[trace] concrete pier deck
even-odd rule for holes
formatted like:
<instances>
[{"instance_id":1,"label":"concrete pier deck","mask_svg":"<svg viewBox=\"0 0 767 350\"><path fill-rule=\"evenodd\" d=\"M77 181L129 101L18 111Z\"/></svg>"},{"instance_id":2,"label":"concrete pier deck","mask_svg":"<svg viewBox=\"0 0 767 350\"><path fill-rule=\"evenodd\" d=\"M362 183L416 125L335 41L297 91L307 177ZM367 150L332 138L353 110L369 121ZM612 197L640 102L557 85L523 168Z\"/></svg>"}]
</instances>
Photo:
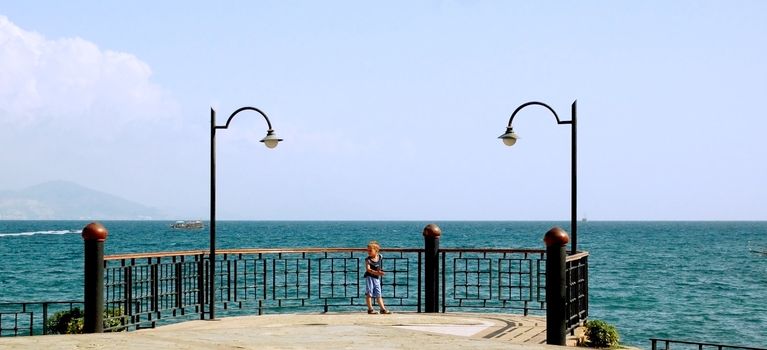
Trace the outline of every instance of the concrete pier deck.
<instances>
[{"instance_id":1,"label":"concrete pier deck","mask_svg":"<svg viewBox=\"0 0 767 350\"><path fill-rule=\"evenodd\" d=\"M453 313L445 314L397 313L386 315L369 315L365 313L330 313L326 314L283 314L221 318L213 321L191 321L131 332L76 335L58 335L6 338L0 338L0 349L182 349L186 350L209 349L394 349L442 350L458 348L475 349L514 349L527 350L562 349L557 346L545 345L545 320L541 317L500 314ZM574 337L567 342L574 343Z\"/></svg>"}]
</instances>

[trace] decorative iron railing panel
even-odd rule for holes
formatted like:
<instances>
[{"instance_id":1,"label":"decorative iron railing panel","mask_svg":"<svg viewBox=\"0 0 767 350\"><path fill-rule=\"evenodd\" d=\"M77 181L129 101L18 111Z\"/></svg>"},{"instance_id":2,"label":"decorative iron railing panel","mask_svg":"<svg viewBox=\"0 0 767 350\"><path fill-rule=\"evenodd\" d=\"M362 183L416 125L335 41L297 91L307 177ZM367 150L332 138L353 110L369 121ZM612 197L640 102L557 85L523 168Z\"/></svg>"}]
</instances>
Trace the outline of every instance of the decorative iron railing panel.
<instances>
[{"instance_id":1,"label":"decorative iron railing panel","mask_svg":"<svg viewBox=\"0 0 767 350\"><path fill-rule=\"evenodd\" d=\"M221 250L222 259L217 261L216 284L216 299L225 310L239 309L246 313L261 313L282 308L322 312L357 309L365 305L364 287L364 260L367 254L363 249L341 248L317 249L316 248L285 250ZM381 252L384 258L383 267L387 274L382 277L382 293L387 305L418 311L420 303L420 276L422 249L388 249Z\"/></svg>"},{"instance_id":2,"label":"decorative iron railing panel","mask_svg":"<svg viewBox=\"0 0 767 350\"><path fill-rule=\"evenodd\" d=\"M761 348L744 346L699 342L695 342L678 340L651 338L651 349L654 350L696 350L711 350L715 349L719 350L728 349L751 350L767 350L767 348Z\"/></svg>"},{"instance_id":3,"label":"decorative iron railing panel","mask_svg":"<svg viewBox=\"0 0 767 350\"><path fill-rule=\"evenodd\" d=\"M136 254L105 257L105 300L107 315L105 319L105 331L132 328L154 327L159 319L173 317L199 318L205 288L202 282L207 263L207 259L202 252L178 252L140 255Z\"/></svg>"},{"instance_id":4,"label":"decorative iron railing panel","mask_svg":"<svg viewBox=\"0 0 767 350\"><path fill-rule=\"evenodd\" d=\"M545 250L520 249L441 249L442 286L441 301L443 313L449 310L478 311L485 309L520 311L524 314L545 314Z\"/></svg>"},{"instance_id":5,"label":"decorative iron railing panel","mask_svg":"<svg viewBox=\"0 0 767 350\"><path fill-rule=\"evenodd\" d=\"M83 309L83 301L45 301L42 302L0 303L0 336L13 336L47 334L51 334L53 330L49 330L46 320L61 311L71 311L76 308Z\"/></svg>"},{"instance_id":6,"label":"decorative iron railing panel","mask_svg":"<svg viewBox=\"0 0 767 350\"><path fill-rule=\"evenodd\" d=\"M567 256L565 266L566 299L565 308L565 313L567 330L571 332L580 325L585 322L588 316L588 252L580 252L576 254Z\"/></svg>"}]
</instances>

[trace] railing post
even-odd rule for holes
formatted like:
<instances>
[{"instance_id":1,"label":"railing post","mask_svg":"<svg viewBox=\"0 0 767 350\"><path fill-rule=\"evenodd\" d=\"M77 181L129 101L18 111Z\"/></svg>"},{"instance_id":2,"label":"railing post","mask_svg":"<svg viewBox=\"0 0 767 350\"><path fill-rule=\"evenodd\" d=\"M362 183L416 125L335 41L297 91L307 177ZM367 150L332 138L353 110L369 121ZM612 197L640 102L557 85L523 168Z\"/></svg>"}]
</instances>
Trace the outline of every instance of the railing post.
<instances>
[{"instance_id":1,"label":"railing post","mask_svg":"<svg viewBox=\"0 0 767 350\"><path fill-rule=\"evenodd\" d=\"M205 266L204 253L200 253L197 257L197 275L198 279L197 284L197 290L198 298L197 302L199 306L200 319L203 320L205 319L205 312L206 296L207 284L205 279L206 273Z\"/></svg>"},{"instance_id":2,"label":"railing post","mask_svg":"<svg viewBox=\"0 0 767 350\"><path fill-rule=\"evenodd\" d=\"M159 267L162 258L156 258L154 263L152 262L152 258L147 259L150 266L150 275L151 282L150 286L151 300L149 313L153 313L158 312L159 308L159 278L160 274Z\"/></svg>"},{"instance_id":3,"label":"railing post","mask_svg":"<svg viewBox=\"0 0 767 350\"><path fill-rule=\"evenodd\" d=\"M554 227L547 232L544 237L546 248L546 332L547 344L556 345L566 345L566 284L565 277L566 251L565 247L569 240L568 234L562 229L558 227Z\"/></svg>"},{"instance_id":4,"label":"railing post","mask_svg":"<svg viewBox=\"0 0 767 350\"><path fill-rule=\"evenodd\" d=\"M82 235L84 242L84 323L83 333L103 333L104 297L104 243L108 234L107 229L99 223L89 223L83 230Z\"/></svg>"},{"instance_id":5,"label":"railing post","mask_svg":"<svg viewBox=\"0 0 767 350\"><path fill-rule=\"evenodd\" d=\"M44 335L48 334L47 322L48 318L48 304L47 302L43 302L42 309L42 318L43 322L42 329L42 334Z\"/></svg>"},{"instance_id":6,"label":"railing post","mask_svg":"<svg viewBox=\"0 0 767 350\"><path fill-rule=\"evenodd\" d=\"M434 313L438 312L439 300L439 241L441 234L441 229L435 224L429 224L424 227L423 233L425 245L425 262L424 266L425 270L425 313Z\"/></svg>"},{"instance_id":7,"label":"railing post","mask_svg":"<svg viewBox=\"0 0 767 350\"><path fill-rule=\"evenodd\" d=\"M173 258L174 262L175 276L174 285L175 293L175 308L179 308L182 310L182 314L184 313L183 308L183 296L184 292L183 285L183 265L185 261L184 256L180 256L180 261L176 261L176 257Z\"/></svg>"}]
</instances>

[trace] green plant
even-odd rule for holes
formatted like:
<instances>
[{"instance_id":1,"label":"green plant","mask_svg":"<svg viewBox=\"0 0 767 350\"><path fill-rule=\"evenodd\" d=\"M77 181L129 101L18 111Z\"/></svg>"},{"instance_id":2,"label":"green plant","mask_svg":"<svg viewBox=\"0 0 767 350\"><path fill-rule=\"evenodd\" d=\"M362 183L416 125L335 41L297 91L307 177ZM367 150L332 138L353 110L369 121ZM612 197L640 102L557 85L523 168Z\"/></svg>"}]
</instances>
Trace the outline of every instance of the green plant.
<instances>
[{"instance_id":1,"label":"green plant","mask_svg":"<svg viewBox=\"0 0 767 350\"><path fill-rule=\"evenodd\" d=\"M613 326L602 320L590 320L585 323L586 346L597 348L610 348L618 346L620 338L617 329Z\"/></svg>"},{"instance_id":2,"label":"green plant","mask_svg":"<svg viewBox=\"0 0 767 350\"><path fill-rule=\"evenodd\" d=\"M66 334L81 334L83 333L84 325L84 318L75 318L70 321L68 325Z\"/></svg>"},{"instance_id":3,"label":"green plant","mask_svg":"<svg viewBox=\"0 0 767 350\"><path fill-rule=\"evenodd\" d=\"M70 334L70 324L74 320L78 319L82 319L84 315L80 308L75 308L65 311L61 311L57 312L46 320L47 334Z\"/></svg>"},{"instance_id":4,"label":"green plant","mask_svg":"<svg viewBox=\"0 0 767 350\"><path fill-rule=\"evenodd\" d=\"M123 324L124 314L122 308L116 308L112 309L106 309L104 312L104 327L106 332L117 332L126 330L127 327L122 326Z\"/></svg>"},{"instance_id":5,"label":"green plant","mask_svg":"<svg viewBox=\"0 0 767 350\"><path fill-rule=\"evenodd\" d=\"M80 308L74 308L70 310L57 312L46 320L47 334L82 334L84 325L84 314ZM125 327L120 327L122 323L122 318L123 312L121 308L115 309L106 309L104 312L104 328L109 330L105 332L112 332L125 330Z\"/></svg>"}]
</instances>

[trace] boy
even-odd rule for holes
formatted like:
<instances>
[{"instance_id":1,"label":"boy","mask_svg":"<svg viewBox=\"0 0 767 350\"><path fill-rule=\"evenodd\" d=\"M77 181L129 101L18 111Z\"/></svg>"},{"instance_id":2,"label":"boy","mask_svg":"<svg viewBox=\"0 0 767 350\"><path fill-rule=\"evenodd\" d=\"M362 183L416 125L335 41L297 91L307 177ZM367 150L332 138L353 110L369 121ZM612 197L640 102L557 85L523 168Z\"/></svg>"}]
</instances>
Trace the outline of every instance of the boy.
<instances>
[{"instance_id":1,"label":"boy","mask_svg":"<svg viewBox=\"0 0 767 350\"><path fill-rule=\"evenodd\" d=\"M384 272L381 268L382 264L382 257L379 253L380 249L380 245L375 241L371 241L367 246L367 250L368 256L365 260L366 271L364 275L366 283L366 291L365 296L368 309L368 314L376 314L377 312L373 309L372 302L373 297L377 298L377 302L380 308L380 314L391 314L385 307L381 294L380 276L384 276Z\"/></svg>"}]
</instances>

